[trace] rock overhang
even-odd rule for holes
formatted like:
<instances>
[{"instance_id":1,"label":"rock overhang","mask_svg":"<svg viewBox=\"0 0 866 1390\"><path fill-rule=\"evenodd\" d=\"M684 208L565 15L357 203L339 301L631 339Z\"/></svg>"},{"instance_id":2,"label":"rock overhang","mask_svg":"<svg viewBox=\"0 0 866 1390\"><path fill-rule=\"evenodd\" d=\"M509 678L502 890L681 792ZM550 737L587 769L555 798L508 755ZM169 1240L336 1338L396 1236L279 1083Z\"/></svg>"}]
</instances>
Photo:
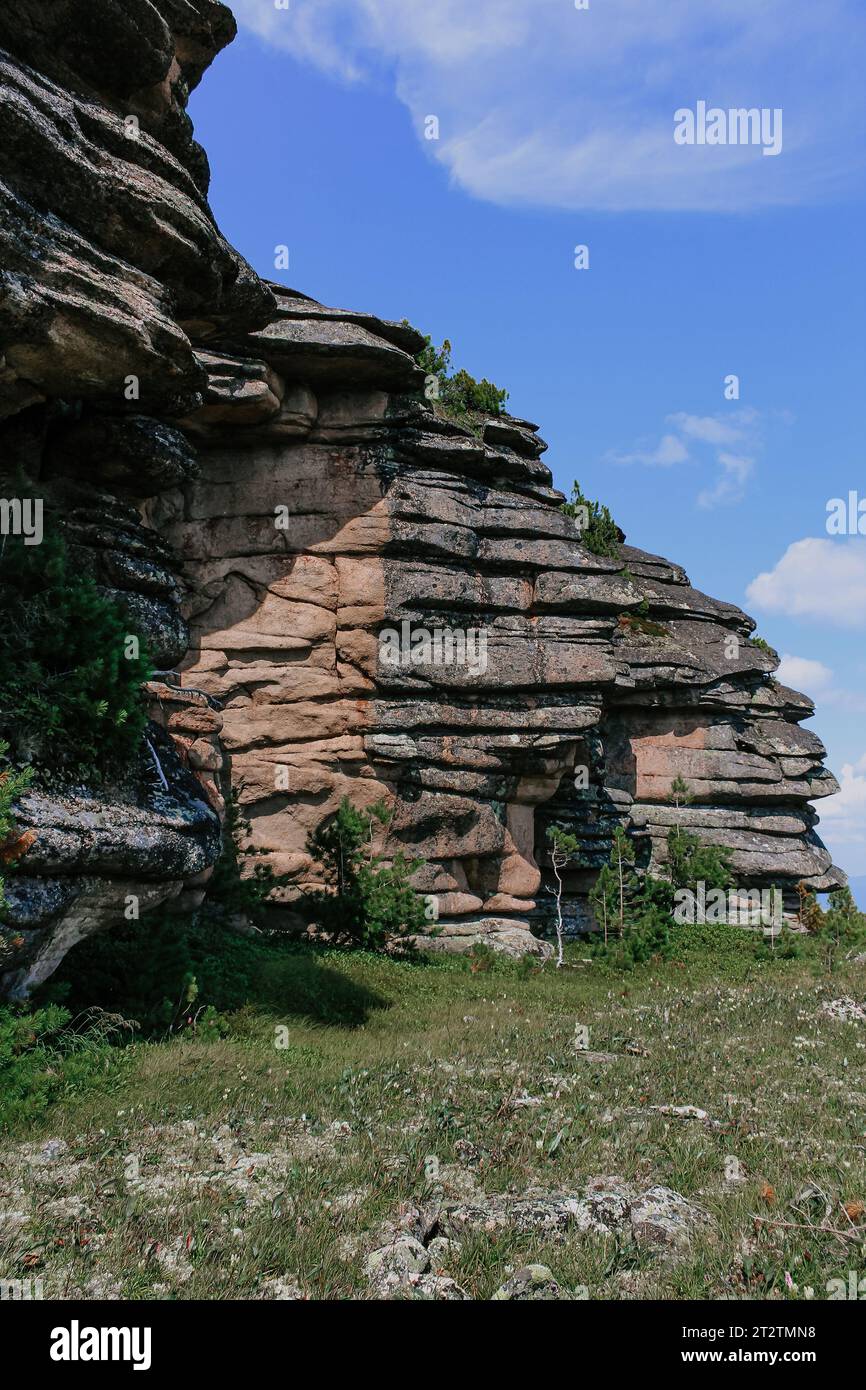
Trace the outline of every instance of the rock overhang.
<instances>
[{"instance_id":1,"label":"rock overhang","mask_svg":"<svg viewBox=\"0 0 866 1390\"><path fill-rule=\"evenodd\" d=\"M427 340L411 325L321 304L299 291L260 279L220 235L206 201L207 169L184 112L188 92L235 29L228 8L214 0L61 0L53 7L13 0L0 20L6 90L0 102L0 250L0 432L8 454L31 463L59 506L73 494L72 540L105 589L121 599L187 683L226 706L209 745L180 719L172 732L213 809L226 786L214 744L230 753L232 779L251 815L254 844L301 889L317 881L305 839L345 794L368 805L384 794L395 810L391 842L428 858L417 882L442 898L455 941L483 938L506 949L543 916L549 887L544 831L554 822L577 832L584 858L574 876L575 915L618 823L643 840L652 863L663 865L665 832L675 822L732 852L737 870L760 884L803 880L822 890L843 881L814 832L812 801L837 789L818 738L799 724L815 711L811 701L774 681L775 657L750 642L755 623L738 608L695 591L679 564L624 543L613 557L594 555L561 507L536 424L505 413L460 422L428 397L416 357ZM390 670L381 662L381 631L412 627L483 630L486 666L473 672L432 660ZM112 67L95 67L87 35L96 21L122 54ZM695 793L689 807L670 807L670 785L682 775ZM83 831L76 869L89 868ZM286 791L271 783L278 768L288 773Z\"/></svg>"}]
</instances>

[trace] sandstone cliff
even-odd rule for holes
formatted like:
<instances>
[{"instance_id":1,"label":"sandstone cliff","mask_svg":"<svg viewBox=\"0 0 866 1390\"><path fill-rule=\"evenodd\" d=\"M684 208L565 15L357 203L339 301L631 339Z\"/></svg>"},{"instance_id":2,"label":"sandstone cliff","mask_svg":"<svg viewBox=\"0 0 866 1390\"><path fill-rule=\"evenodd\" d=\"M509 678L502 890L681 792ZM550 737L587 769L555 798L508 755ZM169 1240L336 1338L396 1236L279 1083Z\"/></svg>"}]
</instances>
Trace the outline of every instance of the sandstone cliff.
<instances>
[{"instance_id":1,"label":"sandstone cliff","mask_svg":"<svg viewBox=\"0 0 866 1390\"><path fill-rule=\"evenodd\" d=\"M117 921L130 892L149 907L183 891L195 902L218 851L218 818L232 783L252 825L251 842L289 882L276 909L290 923L292 894L317 880L305 847L308 833L348 795L359 805L385 796L394 809L389 845L425 859L417 887L436 896L443 943L461 949L481 936L502 948L538 949L529 933L550 921L545 831L552 822L572 829L583 849L567 881L569 923L584 924L586 895L618 824L634 833L642 863L663 863L667 830L676 822L729 849L743 885L830 888L843 880L814 831L813 800L837 790L818 737L801 727L813 705L773 680L776 659L748 640L755 624L737 608L696 592L678 565L624 544L614 558L592 554L552 486L536 425L502 414L459 424L426 395L414 328L323 305L297 292L262 282L219 234L206 202L208 167L185 112L186 96L235 29L228 9L215 0L8 0L0 17L0 458L6 498L23 473L102 588L120 601L153 650L162 675L150 690L162 778L127 776L115 794L30 792L18 817L37 837L11 881L8 920L19 934L15 957L3 962L5 990L22 992L47 975L76 938ZM674 808L668 795L676 775L690 783L691 804ZM395 662L389 641L409 634L414 655Z\"/></svg>"}]
</instances>

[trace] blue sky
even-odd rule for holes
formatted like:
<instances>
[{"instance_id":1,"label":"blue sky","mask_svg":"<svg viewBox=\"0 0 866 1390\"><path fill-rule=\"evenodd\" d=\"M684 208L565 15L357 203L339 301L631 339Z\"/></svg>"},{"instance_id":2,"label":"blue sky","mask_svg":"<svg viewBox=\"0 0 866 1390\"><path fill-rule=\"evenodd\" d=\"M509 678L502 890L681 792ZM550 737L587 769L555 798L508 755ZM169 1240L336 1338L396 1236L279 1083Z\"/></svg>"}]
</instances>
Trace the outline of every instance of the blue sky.
<instances>
[{"instance_id":1,"label":"blue sky","mask_svg":"<svg viewBox=\"0 0 866 1390\"><path fill-rule=\"evenodd\" d=\"M632 543L679 560L699 588L748 608L764 636L787 657L782 675L819 701L815 722L844 792L821 806L822 832L841 866L866 882L866 536L827 536L827 503L854 490L866 502L866 280L863 164L866 15L860 0L729 0L714 19L703 0L593 0L580 12L571 0L353 0L233 0L242 31L193 96L190 110L213 167L212 204L225 233L259 271L329 303L410 320L438 340L452 340L456 363L511 390L510 409L541 424L557 485L568 491L574 478L608 504ZM684 148L673 141L674 111L699 103L782 111L783 149L767 157L758 144ZM274 247L290 247L291 270L274 272ZM589 270L573 267L577 245L589 247ZM725 400L724 381L739 376L739 400ZM424 138L430 115L438 118L438 140Z\"/></svg>"}]
</instances>

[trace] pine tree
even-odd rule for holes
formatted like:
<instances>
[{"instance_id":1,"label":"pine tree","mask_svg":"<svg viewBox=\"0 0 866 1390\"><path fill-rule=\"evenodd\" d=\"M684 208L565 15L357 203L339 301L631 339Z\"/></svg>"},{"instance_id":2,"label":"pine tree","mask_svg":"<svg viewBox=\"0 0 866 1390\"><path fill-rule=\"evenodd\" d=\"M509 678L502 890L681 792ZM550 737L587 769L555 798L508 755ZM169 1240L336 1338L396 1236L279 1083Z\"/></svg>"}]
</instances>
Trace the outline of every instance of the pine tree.
<instances>
[{"instance_id":1,"label":"pine tree","mask_svg":"<svg viewBox=\"0 0 866 1390\"><path fill-rule=\"evenodd\" d=\"M689 888L694 893L699 883L703 883L707 889L725 889L731 886L733 878L730 856L726 851L703 842L695 835L675 827L669 832L667 839L667 873L673 889Z\"/></svg>"},{"instance_id":2,"label":"pine tree","mask_svg":"<svg viewBox=\"0 0 866 1390\"><path fill-rule=\"evenodd\" d=\"M622 827L617 827L613 839L609 861L602 869L590 894L590 904L603 935L593 943L593 950L618 968L632 969L636 964L668 951L673 897L671 885L636 869L634 845Z\"/></svg>"},{"instance_id":3,"label":"pine tree","mask_svg":"<svg viewBox=\"0 0 866 1390\"><path fill-rule=\"evenodd\" d=\"M632 911L641 893L641 883L635 867L635 852L633 844L623 827L618 826L614 832L609 863L602 869L590 895L590 902L597 918L602 921L606 941L609 929L622 938L632 917Z\"/></svg>"},{"instance_id":4,"label":"pine tree","mask_svg":"<svg viewBox=\"0 0 866 1390\"><path fill-rule=\"evenodd\" d=\"M688 803L693 799L689 785L682 777L681 775L677 774L672 783L669 798L678 810L680 806Z\"/></svg>"},{"instance_id":5,"label":"pine tree","mask_svg":"<svg viewBox=\"0 0 866 1390\"><path fill-rule=\"evenodd\" d=\"M818 902L815 893L802 881L797 884L798 904L798 922L807 932L814 933L820 931L824 923L824 914Z\"/></svg>"},{"instance_id":6,"label":"pine tree","mask_svg":"<svg viewBox=\"0 0 866 1390\"><path fill-rule=\"evenodd\" d=\"M422 861L410 861L401 851L386 865L381 855L374 855L372 847L376 828L388 826L390 813L381 801L366 811L357 810L345 796L334 819L318 827L308 838L307 851L320 864L328 889L307 894L297 903L300 910L334 943L377 949L403 943L426 927L425 903L409 882Z\"/></svg>"},{"instance_id":7,"label":"pine tree","mask_svg":"<svg viewBox=\"0 0 866 1390\"><path fill-rule=\"evenodd\" d=\"M597 919L601 920L604 946L609 944L609 930L613 915L613 905L615 897L615 884L613 872L609 865L604 865L601 870L594 886L589 896L589 900Z\"/></svg>"},{"instance_id":8,"label":"pine tree","mask_svg":"<svg viewBox=\"0 0 866 1390\"><path fill-rule=\"evenodd\" d=\"M596 500L591 500L584 496L579 483L574 481L571 500L562 504L561 511L579 523L581 543L588 549L597 555L614 558L618 557L622 534L607 507Z\"/></svg>"},{"instance_id":9,"label":"pine tree","mask_svg":"<svg viewBox=\"0 0 866 1390\"><path fill-rule=\"evenodd\" d=\"M147 654L119 607L99 591L94 581L72 564L65 542L57 535L47 535L39 547L26 547L19 538L8 538L0 560L0 735L10 743L16 763L32 763L41 777L55 776L95 781L121 774L140 749L146 718L141 686L152 672Z\"/></svg>"}]
</instances>

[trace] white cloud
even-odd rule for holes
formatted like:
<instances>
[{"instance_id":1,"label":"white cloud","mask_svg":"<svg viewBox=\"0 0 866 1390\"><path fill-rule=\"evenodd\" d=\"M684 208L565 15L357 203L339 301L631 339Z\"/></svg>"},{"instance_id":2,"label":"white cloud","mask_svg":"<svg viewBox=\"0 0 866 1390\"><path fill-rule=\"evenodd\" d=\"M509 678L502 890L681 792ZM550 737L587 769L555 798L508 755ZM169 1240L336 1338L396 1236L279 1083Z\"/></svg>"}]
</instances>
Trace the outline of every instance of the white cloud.
<instances>
[{"instance_id":1,"label":"white cloud","mask_svg":"<svg viewBox=\"0 0 866 1390\"><path fill-rule=\"evenodd\" d=\"M652 447L642 444L627 454L609 453L604 460L608 463L667 466L709 458L720 471L715 485L700 492L697 499L700 506L707 508L740 500L761 448L760 412L750 407L712 416L698 416L682 412L672 413L664 422L675 429L662 435L658 443ZM726 446L738 446L738 452L733 452Z\"/></svg>"},{"instance_id":2,"label":"white cloud","mask_svg":"<svg viewBox=\"0 0 866 1390\"><path fill-rule=\"evenodd\" d=\"M750 457L733 455L725 451L719 451L717 458L723 471L714 487L701 492L698 497L698 505L709 510L719 504L739 501L743 496L745 484L753 469L755 460Z\"/></svg>"},{"instance_id":3,"label":"white cloud","mask_svg":"<svg viewBox=\"0 0 866 1390\"><path fill-rule=\"evenodd\" d=\"M813 697L824 693L833 687L833 671L819 661L787 654L783 654L776 676L779 681L790 688L804 692Z\"/></svg>"},{"instance_id":4,"label":"white cloud","mask_svg":"<svg viewBox=\"0 0 866 1390\"><path fill-rule=\"evenodd\" d=\"M773 570L758 575L747 588L747 599L755 610L823 621L838 627L855 629L866 627L866 541L858 539L805 538L790 545Z\"/></svg>"},{"instance_id":5,"label":"white cloud","mask_svg":"<svg viewBox=\"0 0 866 1390\"><path fill-rule=\"evenodd\" d=\"M442 139L423 145L467 192L498 204L605 210L688 209L728 211L802 203L843 190L862 161L863 69L866 46L866 15L859 0L727 0L722 8L692 0L592 0L589 11L577 11L570 0L293 0L288 10L277 10L272 0L232 0L242 27L339 79L389 84L408 109L421 139L426 115L439 116ZM784 110L784 149L777 158L766 159L758 146L679 146L673 141L674 112L702 100L719 107L770 107Z\"/></svg>"},{"instance_id":6,"label":"white cloud","mask_svg":"<svg viewBox=\"0 0 866 1390\"><path fill-rule=\"evenodd\" d=\"M818 660L784 654L775 677L784 685L807 694L823 708L830 706L851 713L866 713L866 695L836 686L834 672Z\"/></svg>"},{"instance_id":7,"label":"white cloud","mask_svg":"<svg viewBox=\"0 0 866 1390\"><path fill-rule=\"evenodd\" d=\"M639 463L647 465L669 466L690 460L689 450L683 442L674 435L666 434L660 440L657 446L649 451L638 451L618 457L616 461L622 463Z\"/></svg>"},{"instance_id":8,"label":"white cloud","mask_svg":"<svg viewBox=\"0 0 866 1390\"><path fill-rule=\"evenodd\" d=\"M866 754L855 763L843 765L839 793L821 802L819 806L820 822L819 833L836 859L850 874L858 876L866 874Z\"/></svg>"},{"instance_id":9,"label":"white cloud","mask_svg":"<svg viewBox=\"0 0 866 1390\"><path fill-rule=\"evenodd\" d=\"M685 436L699 442L717 446L732 446L743 440L747 428L758 420L758 413L753 407L745 408L725 417L715 416L697 416L681 412L670 415L667 419Z\"/></svg>"}]
</instances>

